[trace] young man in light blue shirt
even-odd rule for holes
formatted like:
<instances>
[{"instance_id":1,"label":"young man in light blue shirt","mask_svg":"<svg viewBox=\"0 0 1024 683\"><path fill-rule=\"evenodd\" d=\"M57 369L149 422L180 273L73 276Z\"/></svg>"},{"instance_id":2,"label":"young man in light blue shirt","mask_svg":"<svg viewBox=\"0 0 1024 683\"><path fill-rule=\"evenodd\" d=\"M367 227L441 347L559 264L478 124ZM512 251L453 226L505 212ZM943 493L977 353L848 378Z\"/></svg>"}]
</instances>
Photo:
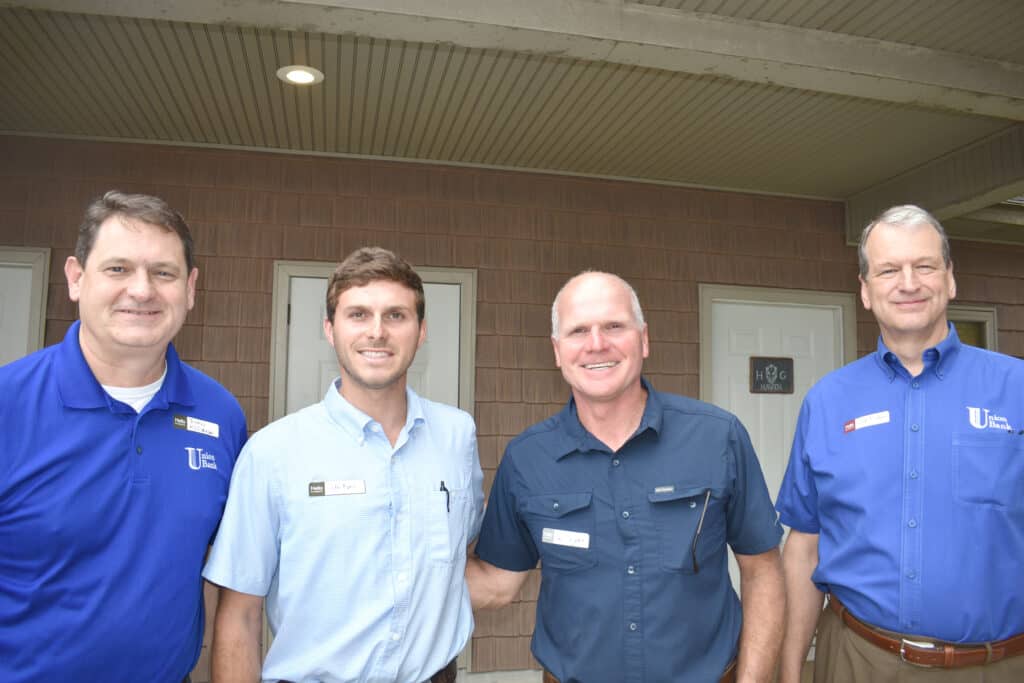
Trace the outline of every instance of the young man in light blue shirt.
<instances>
[{"instance_id":1,"label":"young man in light blue shirt","mask_svg":"<svg viewBox=\"0 0 1024 683\"><path fill-rule=\"evenodd\" d=\"M464 574L467 544L477 535L483 508L482 478L472 417L456 408L422 399L406 385L407 371L425 337L423 281L405 261L383 248L362 248L339 265L329 282L324 333L337 355L341 377L329 387L323 401L284 418L255 434L239 458L224 518L204 576L222 587L213 646L213 676L221 683L257 681L330 682L454 683L456 658L471 636L473 620ZM261 672L259 650L261 625L260 608L264 598L274 639Z\"/></svg>"}]
</instances>

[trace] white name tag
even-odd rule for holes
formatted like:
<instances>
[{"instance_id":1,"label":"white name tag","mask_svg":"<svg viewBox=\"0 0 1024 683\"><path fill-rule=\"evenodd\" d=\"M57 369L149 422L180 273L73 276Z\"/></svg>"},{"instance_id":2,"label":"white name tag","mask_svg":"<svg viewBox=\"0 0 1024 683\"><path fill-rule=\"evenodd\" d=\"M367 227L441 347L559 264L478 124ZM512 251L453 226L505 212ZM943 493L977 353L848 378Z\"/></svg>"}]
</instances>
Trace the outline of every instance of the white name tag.
<instances>
[{"instance_id":1,"label":"white name tag","mask_svg":"<svg viewBox=\"0 0 1024 683\"><path fill-rule=\"evenodd\" d=\"M366 490L365 480L333 480L331 481L325 481L325 495L342 495L365 494Z\"/></svg>"},{"instance_id":2,"label":"white name tag","mask_svg":"<svg viewBox=\"0 0 1024 683\"><path fill-rule=\"evenodd\" d=\"M542 533L542 542L558 545L585 549L589 549L590 537L589 533L571 531L558 529L543 528Z\"/></svg>"},{"instance_id":3,"label":"white name tag","mask_svg":"<svg viewBox=\"0 0 1024 683\"><path fill-rule=\"evenodd\" d=\"M310 497L323 496L366 494L366 489L365 480L330 480L321 482L310 482L308 489Z\"/></svg>"},{"instance_id":4,"label":"white name tag","mask_svg":"<svg viewBox=\"0 0 1024 683\"><path fill-rule=\"evenodd\" d=\"M890 413L886 410L859 417L844 424L844 432L849 432L868 427L890 423Z\"/></svg>"},{"instance_id":5,"label":"white name tag","mask_svg":"<svg viewBox=\"0 0 1024 683\"><path fill-rule=\"evenodd\" d=\"M217 438L219 438L219 425L216 423L189 416L186 416L186 430Z\"/></svg>"}]
</instances>

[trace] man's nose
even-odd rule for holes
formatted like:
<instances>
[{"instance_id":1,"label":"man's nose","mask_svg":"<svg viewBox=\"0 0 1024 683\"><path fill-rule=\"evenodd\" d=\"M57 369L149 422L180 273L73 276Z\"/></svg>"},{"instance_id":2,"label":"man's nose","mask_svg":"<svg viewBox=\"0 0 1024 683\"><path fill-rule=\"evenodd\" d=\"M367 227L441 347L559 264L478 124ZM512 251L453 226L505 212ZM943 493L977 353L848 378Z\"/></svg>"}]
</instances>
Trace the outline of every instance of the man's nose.
<instances>
[{"instance_id":1,"label":"man's nose","mask_svg":"<svg viewBox=\"0 0 1024 683\"><path fill-rule=\"evenodd\" d=\"M588 342L588 348L591 350L598 350L602 348L607 344L604 336L600 327L595 325L590 330L587 338Z\"/></svg>"},{"instance_id":2,"label":"man's nose","mask_svg":"<svg viewBox=\"0 0 1024 683\"><path fill-rule=\"evenodd\" d=\"M900 280L899 284L902 290L915 290L919 287L920 281L917 273L912 265L907 265L902 268L900 274Z\"/></svg>"},{"instance_id":3,"label":"man's nose","mask_svg":"<svg viewBox=\"0 0 1024 683\"><path fill-rule=\"evenodd\" d=\"M132 298L140 300L147 300L152 296L153 290L152 282L149 273L139 268L132 276L128 284L127 291Z\"/></svg>"}]
</instances>

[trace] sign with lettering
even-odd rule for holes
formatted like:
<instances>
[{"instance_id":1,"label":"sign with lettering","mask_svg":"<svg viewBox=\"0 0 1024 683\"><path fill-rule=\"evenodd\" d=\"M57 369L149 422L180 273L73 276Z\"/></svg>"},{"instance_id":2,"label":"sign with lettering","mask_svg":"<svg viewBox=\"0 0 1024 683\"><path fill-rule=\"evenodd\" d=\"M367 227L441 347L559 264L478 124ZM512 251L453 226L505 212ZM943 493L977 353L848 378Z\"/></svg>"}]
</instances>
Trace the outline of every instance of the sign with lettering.
<instances>
[{"instance_id":1,"label":"sign with lettering","mask_svg":"<svg viewBox=\"0 0 1024 683\"><path fill-rule=\"evenodd\" d=\"M756 394L794 394L793 369L793 359L778 357L750 357L750 392Z\"/></svg>"}]
</instances>

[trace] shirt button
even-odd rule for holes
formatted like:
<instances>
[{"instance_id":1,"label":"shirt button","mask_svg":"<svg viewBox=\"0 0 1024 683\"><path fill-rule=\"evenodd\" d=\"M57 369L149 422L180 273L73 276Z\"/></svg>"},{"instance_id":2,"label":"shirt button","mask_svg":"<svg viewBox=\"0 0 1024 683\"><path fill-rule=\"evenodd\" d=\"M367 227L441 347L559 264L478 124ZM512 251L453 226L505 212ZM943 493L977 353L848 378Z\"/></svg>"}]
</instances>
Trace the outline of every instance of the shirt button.
<instances>
[{"instance_id":1,"label":"shirt button","mask_svg":"<svg viewBox=\"0 0 1024 683\"><path fill-rule=\"evenodd\" d=\"M622 517L625 519L629 519L630 515L630 512L628 511L623 511L622 513Z\"/></svg>"},{"instance_id":2,"label":"shirt button","mask_svg":"<svg viewBox=\"0 0 1024 683\"><path fill-rule=\"evenodd\" d=\"M629 623L629 630L631 631L635 631L638 629L638 625L634 622Z\"/></svg>"},{"instance_id":3,"label":"shirt button","mask_svg":"<svg viewBox=\"0 0 1024 683\"><path fill-rule=\"evenodd\" d=\"M916 528L917 526L917 521L914 519L910 519L907 525L911 528Z\"/></svg>"},{"instance_id":4,"label":"shirt button","mask_svg":"<svg viewBox=\"0 0 1024 683\"><path fill-rule=\"evenodd\" d=\"M612 465L616 467L620 465L620 460L617 458L616 458L612 460Z\"/></svg>"},{"instance_id":5,"label":"shirt button","mask_svg":"<svg viewBox=\"0 0 1024 683\"><path fill-rule=\"evenodd\" d=\"M397 578L399 583L405 583L407 579L407 574L404 572L402 572L398 574Z\"/></svg>"},{"instance_id":6,"label":"shirt button","mask_svg":"<svg viewBox=\"0 0 1024 683\"><path fill-rule=\"evenodd\" d=\"M140 455L143 453L143 449L141 446L137 446L136 449L137 454L141 454Z\"/></svg>"},{"instance_id":7,"label":"shirt button","mask_svg":"<svg viewBox=\"0 0 1024 683\"><path fill-rule=\"evenodd\" d=\"M695 508L697 505L696 501L690 501L689 503L689 507L691 508Z\"/></svg>"},{"instance_id":8,"label":"shirt button","mask_svg":"<svg viewBox=\"0 0 1024 683\"><path fill-rule=\"evenodd\" d=\"M908 476L912 479L917 479L919 475L918 474L917 470L912 470Z\"/></svg>"},{"instance_id":9,"label":"shirt button","mask_svg":"<svg viewBox=\"0 0 1024 683\"><path fill-rule=\"evenodd\" d=\"M556 511L560 509L560 505L557 501L553 503L552 508Z\"/></svg>"},{"instance_id":10,"label":"shirt button","mask_svg":"<svg viewBox=\"0 0 1024 683\"><path fill-rule=\"evenodd\" d=\"M397 633L391 633L391 640L393 641L397 641L400 639L400 635Z\"/></svg>"},{"instance_id":11,"label":"shirt button","mask_svg":"<svg viewBox=\"0 0 1024 683\"><path fill-rule=\"evenodd\" d=\"M920 387L920 385L918 381L914 381L912 384L912 388L916 389Z\"/></svg>"},{"instance_id":12,"label":"shirt button","mask_svg":"<svg viewBox=\"0 0 1024 683\"><path fill-rule=\"evenodd\" d=\"M916 577L916 572L912 570L911 570L907 572L906 577L911 580L914 580Z\"/></svg>"},{"instance_id":13,"label":"shirt button","mask_svg":"<svg viewBox=\"0 0 1024 683\"><path fill-rule=\"evenodd\" d=\"M636 575L636 571L635 566L631 565L627 567L627 574L632 575Z\"/></svg>"},{"instance_id":14,"label":"shirt button","mask_svg":"<svg viewBox=\"0 0 1024 683\"><path fill-rule=\"evenodd\" d=\"M914 423L911 427L911 431L916 432L918 432L920 428L919 429L919 425L915 424Z\"/></svg>"}]
</instances>

